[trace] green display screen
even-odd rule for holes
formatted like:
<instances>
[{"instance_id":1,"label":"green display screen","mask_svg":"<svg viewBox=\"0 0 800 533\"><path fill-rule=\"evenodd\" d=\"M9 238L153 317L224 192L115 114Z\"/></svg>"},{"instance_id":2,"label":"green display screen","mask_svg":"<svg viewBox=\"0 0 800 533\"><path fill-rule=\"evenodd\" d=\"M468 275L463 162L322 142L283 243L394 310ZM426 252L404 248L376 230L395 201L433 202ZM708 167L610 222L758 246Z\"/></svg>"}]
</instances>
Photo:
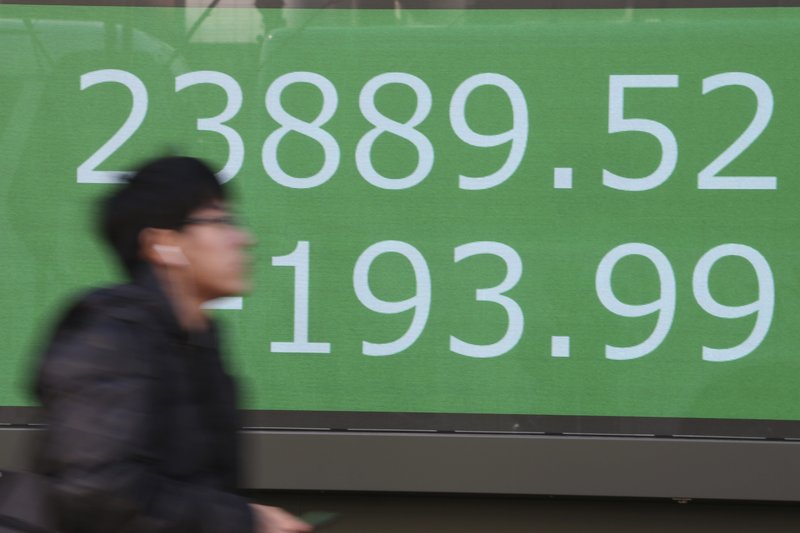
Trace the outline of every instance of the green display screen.
<instances>
[{"instance_id":1,"label":"green display screen","mask_svg":"<svg viewBox=\"0 0 800 533\"><path fill-rule=\"evenodd\" d=\"M243 298L214 303L225 326L230 366L241 382L243 408L254 410L779 420L800 421L800 250L800 185L796 145L800 131L800 8L677 9L407 10L223 9L0 5L0 214L1 270L0 406L32 406L27 388L33 357L66 297L84 288L120 280L119 269L92 234L93 202L140 161L168 152L208 159L235 191L239 210L257 241L255 289Z\"/></svg>"}]
</instances>

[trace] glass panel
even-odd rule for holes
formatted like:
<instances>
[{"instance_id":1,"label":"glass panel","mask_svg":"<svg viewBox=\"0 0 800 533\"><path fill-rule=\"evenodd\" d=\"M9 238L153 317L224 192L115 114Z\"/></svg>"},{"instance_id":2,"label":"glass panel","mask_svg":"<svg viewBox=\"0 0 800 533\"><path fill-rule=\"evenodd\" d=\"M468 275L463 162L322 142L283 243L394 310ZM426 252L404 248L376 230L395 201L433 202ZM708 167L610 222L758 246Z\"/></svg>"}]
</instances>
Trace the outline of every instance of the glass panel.
<instances>
[{"instance_id":1,"label":"glass panel","mask_svg":"<svg viewBox=\"0 0 800 533\"><path fill-rule=\"evenodd\" d=\"M31 406L27 385L33 353L43 340L42 327L78 289L119 280L121 275L91 234L92 203L141 160L175 151L208 159L237 192L242 211L260 241L255 291L216 312L229 329L231 362L243 382L250 425L518 432L713 435L800 438L797 281L796 149L800 13L795 2L773 2L579 1L191 1L98 4L94 2L0 2L0 199L2 295L0 405L12 408Z\"/></svg>"}]
</instances>

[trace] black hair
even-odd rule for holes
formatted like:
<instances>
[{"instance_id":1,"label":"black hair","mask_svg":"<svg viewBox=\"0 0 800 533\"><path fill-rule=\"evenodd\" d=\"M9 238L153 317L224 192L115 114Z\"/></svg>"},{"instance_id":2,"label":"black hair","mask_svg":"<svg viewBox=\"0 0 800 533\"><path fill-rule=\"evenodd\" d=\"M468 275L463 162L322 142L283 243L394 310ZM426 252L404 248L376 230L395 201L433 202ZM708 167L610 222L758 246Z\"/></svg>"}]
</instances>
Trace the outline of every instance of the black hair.
<instances>
[{"instance_id":1,"label":"black hair","mask_svg":"<svg viewBox=\"0 0 800 533\"><path fill-rule=\"evenodd\" d=\"M111 194L101 200L98 221L101 235L111 248L131 278L145 262L140 253L139 234L145 228L181 229L192 212L225 200L225 191L212 170L202 161L189 157L170 156L147 162Z\"/></svg>"}]
</instances>

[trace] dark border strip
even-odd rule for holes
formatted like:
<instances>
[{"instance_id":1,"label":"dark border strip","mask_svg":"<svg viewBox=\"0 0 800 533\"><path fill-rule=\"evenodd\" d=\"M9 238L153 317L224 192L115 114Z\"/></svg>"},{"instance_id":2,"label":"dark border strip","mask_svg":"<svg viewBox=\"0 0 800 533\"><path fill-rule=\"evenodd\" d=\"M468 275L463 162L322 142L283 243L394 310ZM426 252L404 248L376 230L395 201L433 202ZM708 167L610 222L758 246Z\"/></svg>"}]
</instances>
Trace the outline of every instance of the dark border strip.
<instances>
[{"instance_id":1,"label":"dark border strip","mask_svg":"<svg viewBox=\"0 0 800 533\"><path fill-rule=\"evenodd\" d=\"M367 431L527 434L662 437L685 437L739 439L800 439L800 421L639 417L477 414L441 413L355 412L327 411L244 410L241 414L241 427L251 429ZM0 407L0 424L16 426L43 424L45 420L42 410L36 407Z\"/></svg>"},{"instance_id":2,"label":"dark border strip","mask_svg":"<svg viewBox=\"0 0 800 533\"><path fill-rule=\"evenodd\" d=\"M598 435L611 436L735 438L756 439L800 439L800 421L683 418L585 416L428 413L356 412L277 411L246 410L242 412L242 424L248 428L322 429L413 432L420 431L515 434Z\"/></svg>"},{"instance_id":3,"label":"dark border strip","mask_svg":"<svg viewBox=\"0 0 800 533\"><path fill-rule=\"evenodd\" d=\"M632 9L743 8L768 7L800 7L800 0L464 0L466 9L498 9L505 10L528 9ZM9 0L0 0L0 4L32 5L111 6L144 7L186 7L186 0ZM312 8L345 9L395 9L393 0L307 0L303 7ZM399 0L401 9L453 9L453 1L443 3L438 0ZM215 7L220 8L253 8L253 0L223 0ZM255 0L258 7L273 8L295 9L299 6L285 7L282 0ZM205 4L191 6L200 8L210 6L212 0L208 0Z\"/></svg>"}]
</instances>

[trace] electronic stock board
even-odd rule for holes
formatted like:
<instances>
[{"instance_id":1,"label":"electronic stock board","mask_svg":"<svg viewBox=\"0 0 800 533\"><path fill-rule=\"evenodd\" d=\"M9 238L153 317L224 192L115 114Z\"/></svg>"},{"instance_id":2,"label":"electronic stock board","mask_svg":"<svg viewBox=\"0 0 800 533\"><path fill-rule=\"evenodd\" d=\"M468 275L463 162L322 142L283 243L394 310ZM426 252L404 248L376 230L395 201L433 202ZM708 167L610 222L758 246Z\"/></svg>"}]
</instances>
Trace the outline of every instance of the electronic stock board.
<instances>
[{"instance_id":1,"label":"electronic stock board","mask_svg":"<svg viewBox=\"0 0 800 533\"><path fill-rule=\"evenodd\" d=\"M800 187L797 143L800 125L800 8L742 2L651 3L501 2L488 9L474 1L446 9L315 9L312 3L282 8L240 5L200 7L0 4L0 130L3 326L0 350L0 412L10 424L37 419L26 383L43 327L77 290L119 280L119 271L92 235L92 203L141 160L168 152L206 158L235 193L238 212L257 241L253 293L209 304L225 326L230 365L240 382L248 427L512 435L589 435L800 440L800 251Z\"/></svg>"}]
</instances>

